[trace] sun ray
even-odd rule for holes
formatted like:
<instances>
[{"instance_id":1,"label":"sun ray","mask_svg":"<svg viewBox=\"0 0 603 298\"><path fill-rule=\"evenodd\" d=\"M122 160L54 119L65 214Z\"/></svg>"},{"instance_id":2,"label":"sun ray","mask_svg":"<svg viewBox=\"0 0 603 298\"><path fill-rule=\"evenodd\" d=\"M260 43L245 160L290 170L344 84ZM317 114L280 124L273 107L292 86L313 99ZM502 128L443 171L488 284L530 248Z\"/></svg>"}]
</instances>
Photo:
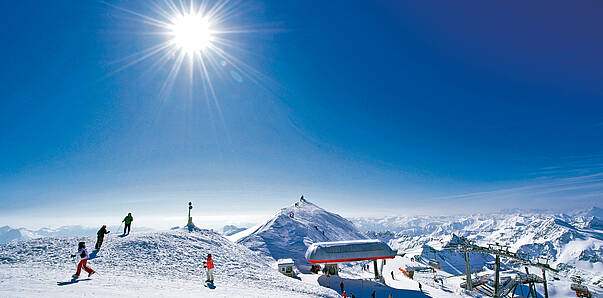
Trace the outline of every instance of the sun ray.
<instances>
[{"instance_id":1,"label":"sun ray","mask_svg":"<svg viewBox=\"0 0 603 298\"><path fill-rule=\"evenodd\" d=\"M244 79L272 92L278 84L238 57L240 55L254 55L247 48L242 35L270 31L265 27L249 24L242 24L243 13L252 7L243 5L243 1L173 0L156 0L149 3L147 8L141 9L121 7L108 3L106 4L143 25L142 36L153 38L154 45L121 59L118 63L126 62L106 76L111 76L128 68L147 60L151 61L149 70L158 73L165 73L165 78L160 87L158 95L163 98L168 98L177 80L182 80L190 89L189 94L193 94L193 90L198 87L202 88L207 103L215 107L221 121L225 122L217 91L214 85L217 81L229 80L233 82L242 83Z\"/></svg>"},{"instance_id":2,"label":"sun ray","mask_svg":"<svg viewBox=\"0 0 603 298\"><path fill-rule=\"evenodd\" d=\"M101 2L109 6L122 11L126 12L140 18L142 18L138 21L159 27L162 27L169 26L169 23L167 23L149 16L142 14L132 10L117 6L114 5L106 2Z\"/></svg>"},{"instance_id":3,"label":"sun ray","mask_svg":"<svg viewBox=\"0 0 603 298\"><path fill-rule=\"evenodd\" d=\"M169 47L169 42L164 42L143 50L137 53L135 53L123 59L128 60L133 59L122 66L106 74L103 78L109 77L130 67L162 52Z\"/></svg>"}]
</instances>

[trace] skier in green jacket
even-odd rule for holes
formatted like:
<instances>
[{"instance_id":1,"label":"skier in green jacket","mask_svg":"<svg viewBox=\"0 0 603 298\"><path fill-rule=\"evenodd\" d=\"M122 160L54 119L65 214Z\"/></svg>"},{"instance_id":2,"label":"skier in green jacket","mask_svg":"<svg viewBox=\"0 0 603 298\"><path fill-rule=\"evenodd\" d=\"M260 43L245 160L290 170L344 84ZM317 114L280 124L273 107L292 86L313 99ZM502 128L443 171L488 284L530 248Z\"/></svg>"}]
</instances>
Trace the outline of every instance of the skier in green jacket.
<instances>
[{"instance_id":1,"label":"skier in green jacket","mask_svg":"<svg viewBox=\"0 0 603 298\"><path fill-rule=\"evenodd\" d=\"M129 214L121 221L125 223L124 228L123 234L125 235L128 235L130 231L131 224L133 220L132 214L131 213L127 213ZM127 234L126 232L127 229Z\"/></svg>"},{"instance_id":2,"label":"skier in green jacket","mask_svg":"<svg viewBox=\"0 0 603 298\"><path fill-rule=\"evenodd\" d=\"M97 241L95 247L97 250L101 248L104 238L105 234L107 234L111 232L106 230L106 225L103 225L99 230L97 233Z\"/></svg>"}]
</instances>

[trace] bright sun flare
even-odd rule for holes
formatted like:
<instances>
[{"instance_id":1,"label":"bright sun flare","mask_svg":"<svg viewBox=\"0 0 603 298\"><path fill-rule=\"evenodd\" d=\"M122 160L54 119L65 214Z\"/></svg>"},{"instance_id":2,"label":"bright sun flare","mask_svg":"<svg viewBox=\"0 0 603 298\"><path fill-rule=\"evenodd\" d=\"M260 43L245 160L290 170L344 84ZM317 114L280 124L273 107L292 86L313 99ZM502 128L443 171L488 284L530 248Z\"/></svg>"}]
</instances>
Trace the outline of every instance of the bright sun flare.
<instances>
[{"instance_id":1,"label":"bright sun flare","mask_svg":"<svg viewBox=\"0 0 603 298\"><path fill-rule=\"evenodd\" d=\"M210 21L205 17L204 17L199 14L188 14L186 15L181 15L175 18L172 25L170 27L172 38L171 42L182 51L188 54L198 53L205 50L210 45L213 38Z\"/></svg>"},{"instance_id":2,"label":"bright sun flare","mask_svg":"<svg viewBox=\"0 0 603 298\"><path fill-rule=\"evenodd\" d=\"M254 30L237 26L241 2L204 0L152 0L149 7L151 14L145 14L129 9L107 4L132 16L145 25L145 36L152 37L155 44L146 48L127 57L125 65L117 69L114 73L146 60L151 59L156 60L153 66L157 68L168 66L167 76L160 90L161 96L166 96L178 79L188 78L191 89L197 81L202 84L205 94L217 103L212 76L218 75L221 79L224 72L230 73L233 79L240 83L244 77L257 83L257 78L264 77L255 69L236 57L233 53L240 53L244 44L236 40L236 36L255 32ZM188 71L186 76L180 76L184 69Z\"/></svg>"}]
</instances>

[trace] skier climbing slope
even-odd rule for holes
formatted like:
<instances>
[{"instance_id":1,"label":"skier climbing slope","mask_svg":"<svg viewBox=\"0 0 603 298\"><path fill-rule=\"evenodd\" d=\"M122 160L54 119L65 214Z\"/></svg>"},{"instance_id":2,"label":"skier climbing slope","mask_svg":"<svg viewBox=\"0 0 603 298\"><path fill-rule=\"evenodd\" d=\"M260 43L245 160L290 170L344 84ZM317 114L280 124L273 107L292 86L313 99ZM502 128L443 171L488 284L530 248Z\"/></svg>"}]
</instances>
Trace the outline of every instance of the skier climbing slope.
<instances>
[{"instance_id":1,"label":"skier climbing slope","mask_svg":"<svg viewBox=\"0 0 603 298\"><path fill-rule=\"evenodd\" d=\"M106 225L103 225L99 230L97 233L97 241L95 247L97 250L101 248L104 238L105 234L107 234L111 232L106 230Z\"/></svg>"}]
</instances>

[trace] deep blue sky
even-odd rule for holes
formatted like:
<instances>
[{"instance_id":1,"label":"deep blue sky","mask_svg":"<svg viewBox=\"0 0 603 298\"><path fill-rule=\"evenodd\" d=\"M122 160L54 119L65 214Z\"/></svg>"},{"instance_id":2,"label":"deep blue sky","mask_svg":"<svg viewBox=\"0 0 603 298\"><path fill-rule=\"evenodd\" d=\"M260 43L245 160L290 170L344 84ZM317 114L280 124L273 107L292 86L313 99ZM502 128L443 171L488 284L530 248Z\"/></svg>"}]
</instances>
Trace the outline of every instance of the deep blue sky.
<instances>
[{"instance_id":1,"label":"deep blue sky","mask_svg":"<svg viewBox=\"0 0 603 298\"><path fill-rule=\"evenodd\" d=\"M119 7L156 17L150 6L142 2L45 1L39 2L2 2L0 116L0 217L15 225L96 224L99 219L110 221L131 210L141 219L140 225L161 226L180 221L189 200L193 200L199 220L215 226L228 222L253 222L304 195L322 207L350 216L381 214L435 214L484 211L494 208L571 208L601 205L603 197L603 6L596 1L527 3L388 1L298 1L246 2L236 7L237 14L225 23L232 28L253 28L252 32L228 36L239 47L228 52L256 71L249 77L229 63L209 71L216 94L216 102L203 92L202 78L197 76L192 86L185 75L179 75L169 91L161 90L173 61L161 64L153 57L124 69L134 54L162 41L149 26Z\"/></svg>"}]
</instances>

